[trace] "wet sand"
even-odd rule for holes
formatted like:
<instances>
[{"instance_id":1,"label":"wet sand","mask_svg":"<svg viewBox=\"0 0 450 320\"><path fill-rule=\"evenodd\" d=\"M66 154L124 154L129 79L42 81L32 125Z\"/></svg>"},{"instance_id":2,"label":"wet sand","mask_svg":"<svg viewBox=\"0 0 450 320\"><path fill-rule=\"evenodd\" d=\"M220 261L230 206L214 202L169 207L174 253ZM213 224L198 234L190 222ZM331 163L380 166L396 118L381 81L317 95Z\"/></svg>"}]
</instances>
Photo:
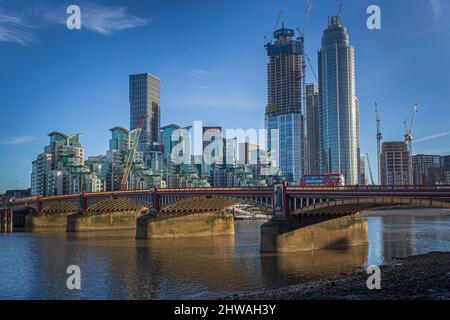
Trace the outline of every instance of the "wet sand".
<instances>
[{"instance_id":1,"label":"wet sand","mask_svg":"<svg viewBox=\"0 0 450 320\"><path fill-rule=\"evenodd\" d=\"M407 299L450 299L450 252L433 252L427 254L394 259L391 263L381 266L381 289L375 289L369 290L366 283L369 276L363 268L358 269L351 273L322 279L280 289L259 292L233 296L227 298L236 299L268 299L299 300L313 300L348 299L352 300L365 299L386 299L390 300Z\"/></svg>"}]
</instances>

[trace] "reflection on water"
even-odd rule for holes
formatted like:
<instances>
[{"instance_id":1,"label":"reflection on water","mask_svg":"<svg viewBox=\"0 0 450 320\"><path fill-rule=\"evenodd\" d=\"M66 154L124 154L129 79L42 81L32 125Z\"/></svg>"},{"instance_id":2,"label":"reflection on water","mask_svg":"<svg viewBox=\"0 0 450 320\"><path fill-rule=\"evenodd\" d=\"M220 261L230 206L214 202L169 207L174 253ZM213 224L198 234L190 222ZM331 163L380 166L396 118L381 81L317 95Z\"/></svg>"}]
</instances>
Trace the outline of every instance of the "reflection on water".
<instances>
[{"instance_id":1,"label":"reflection on water","mask_svg":"<svg viewBox=\"0 0 450 320\"><path fill-rule=\"evenodd\" d=\"M414 209L412 210L385 210L370 214L366 218L369 224L369 262L372 264L381 264L390 260L394 257L404 257L413 255L422 254L433 251L450 251L450 210L442 209Z\"/></svg>"},{"instance_id":2,"label":"reflection on water","mask_svg":"<svg viewBox=\"0 0 450 320\"><path fill-rule=\"evenodd\" d=\"M0 234L0 298L65 299L79 298L90 299L124 299L213 298L238 292L280 287L295 284L309 279L336 274L366 264L379 264L391 258L439 250L450 250L450 216L448 211L432 214L413 209L414 213L381 211L367 217L369 244L334 250L321 250L283 254L259 254L259 229L262 222L254 221L236 221L235 235L210 237L146 240L135 240L132 233L91 233L69 234L62 232ZM82 290L72 291L66 289L66 267L72 263L81 267Z\"/></svg>"}]
</instances>

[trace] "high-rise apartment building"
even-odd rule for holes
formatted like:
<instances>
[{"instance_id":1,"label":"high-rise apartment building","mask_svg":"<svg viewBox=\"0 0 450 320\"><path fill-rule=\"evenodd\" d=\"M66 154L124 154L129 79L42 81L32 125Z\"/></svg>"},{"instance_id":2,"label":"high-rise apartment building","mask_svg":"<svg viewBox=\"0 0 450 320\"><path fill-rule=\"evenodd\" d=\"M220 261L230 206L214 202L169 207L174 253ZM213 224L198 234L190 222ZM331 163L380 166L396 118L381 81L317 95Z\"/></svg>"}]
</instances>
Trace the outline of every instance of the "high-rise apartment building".
<instances>
[{"instance_id":1,"label":"high-rise apartment building","mask_svg":"<svg viewBox=\"0 0 450 320\"><path fill-rule=\"evenodd\" d=\"M359 177L358 173L359 153L359 126L358 107L355 90L354 48L350 45L348 32L342 24L342 16L331 16L328 22L328 28L323 32L321 49L318 54L320 121L320 160L322 172L341 172L344 176L347 184L357 184Z\"/></svg>"},{"instance_id":2,"label":"high-rise apartment building","mask_svg":"<svg viewBox=\"0 0 450 320\"><path fill-rule=\"evenodd\" d=\"M305 171L311 174L318 173L320 172L320 125L318 85L316 83L306 84L306 137L307 153L306 151Z\"/></svg>"},{"instance_id":3,"label":"high-rise apartment building","mask_svg":"<svg viewBox=\"0 0 450 320\"><path fill-rule=\"evenodd\" d=\"M443 161L439 155L435 155L417 154L412 157L413 175L415 185L430 185L443 182L444 178L444 174Z\"/></svg>"},{"instance_id":4,"label":"high-rise apartment building","mask_svg":"<svg viewBox=\"0 0 450 320\"><path fill-rule=\"evenodd\" d=\"M443 173L443 180L445 184L450 184L450 155L446 155L441 157L441 161Z\"/></svg>"},{"instance_id":5,"label":"high-rise apartment building","mask_svg":"<svg viewBox=\"0 0 450 320\"><path fill-rule=\"evenodd\" d=\"M130 113L130 130L133 130L137 128L142 117L146 117L143 123L139 145L138 149L146 155L151 151L160 151L161 147L160 146L161 141L160 136L160 79L152 74L146 73L141 74L133 74L129 76L129 91Z\"/></svg>"},{"instance_id":6,"label":"high-rise apartment building","mask_svg":"<svg viewBox=\"0 0 450 320\"><path fill-rule=\"evenodd\" d=\"M298 182L304 171L304 126L303 122L304 106L304 50L303 43L299 40L294 39L294 30L285 28L283 24L281 29L274 31L274 40L265 45L268 57L267 70L268 100L265 113L265 127L268 131L267 144L267 149L274 157L276 153L277 164L289 182Z\"/></svg>"},{"instance_id":7,"label":"high-rise apartment building","mask_svg":"<svg viewBox=\"0 0 450 320\"><path fill-rule=\"evenodd\" d=\"M380 159L380 165L381 185L410 185L412 181L412 166L411 157L407 145L404 141L392 141L390 142L383 142L382 145Z\"/></svg>"},{"instance_id":8,"label":"high-rise apartment building","mask_svg":"<svg viewBox=\"0 0 450 320\"><path fill-rule=\"evenodd\" d=\"M95 173L91 173L89 167L85 165L84 154L84 149L80 143L79 138L79 134L68 135L58 132L49 133L50 141L49 145L44 148L44 152L38 155L37 159L32 164L31 183L32 195L57 195L73 193L84 191L97 192L102 190L101 182L98 178Z\"/></svg>"}]
</instances>

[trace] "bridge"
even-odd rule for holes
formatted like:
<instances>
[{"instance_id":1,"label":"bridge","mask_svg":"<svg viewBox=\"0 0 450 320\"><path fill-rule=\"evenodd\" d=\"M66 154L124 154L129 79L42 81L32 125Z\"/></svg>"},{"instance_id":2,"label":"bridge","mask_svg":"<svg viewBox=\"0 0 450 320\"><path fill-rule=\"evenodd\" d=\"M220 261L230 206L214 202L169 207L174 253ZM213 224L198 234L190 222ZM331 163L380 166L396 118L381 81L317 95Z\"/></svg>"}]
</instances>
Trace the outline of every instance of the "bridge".
<instances>
[{"instance_id":1,"label":"bridge","mask_svg":"<svg viewBox=\"0 0 450 320\"><path fill-rule=\"evenodd\" d=\"M149 210L157 212L165 212L164 208L180 202L192 199L200 200L209 198L226 199L232 200L236 203L249 203L267 209L277 217L326 214L336 215L343 214L350 214L370 208L397 205L413 205L450 208L450 185L410 186L362 186L316 187L289 186L285 183L267 187L230 187L188 188L156 188L145 190L138 190L86 193L42 197L40 196L17 199L12 199L6 207L26 207L41 213L82 212L101 212L136 210ZM194 213L200 211L192 204L190 211Z\"/></svg>"},{"instance_id":2,"label":"bridge","mask_svg":"<svg viewBox=\"0 0 450 320\"><path fill-rule=\"evenodd\" d=\"M356 186L324 187L290 186L285 182L273 186L261 187L221 187L199 188L154 188L146 190L137 190L106 192L87 193L42 197L40 196L13 200L1 212L2 227L4 221L12 221L12 212L14 208L21 208L49 216L54 215L76 213L83 216L129 212L141 213L150 212L152 216L161 218L179 215L205 215L214 212L222 212L233 205L242 203L251 204L260 208L273 216L272 222L279 221L270 225L272 237L276 238L281 234L287 234L311 223L306 219L323 221L348 216L369 209L388 206L403 205L450 208L450 185L409 186ZM275 246L272 238L265 243L270 243L269 247ZM262 235L266 234L265 228L263 224ZM135 215L128 220L130 224L133 220Z\"/></svg>"}]
</instances>

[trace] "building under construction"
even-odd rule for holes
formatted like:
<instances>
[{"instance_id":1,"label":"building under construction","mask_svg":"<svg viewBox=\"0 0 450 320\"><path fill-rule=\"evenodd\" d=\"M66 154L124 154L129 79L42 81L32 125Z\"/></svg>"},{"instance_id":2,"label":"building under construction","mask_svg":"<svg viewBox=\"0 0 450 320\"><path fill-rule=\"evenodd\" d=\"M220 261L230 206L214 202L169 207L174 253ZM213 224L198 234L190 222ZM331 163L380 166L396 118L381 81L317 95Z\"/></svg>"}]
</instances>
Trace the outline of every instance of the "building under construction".
<instances>
[{"instance_id":1,"label":"building under construction","mask_svg":"<svg viewBox=\"0 0 450 320\"><path fill-rule=\"evenodd\" d=\"M402 141L391 141L382 143L380 159L380 165L381 185L408 185L412 184L412 163L410 154L406 142Z\"/></svg>"}]
</instances>

